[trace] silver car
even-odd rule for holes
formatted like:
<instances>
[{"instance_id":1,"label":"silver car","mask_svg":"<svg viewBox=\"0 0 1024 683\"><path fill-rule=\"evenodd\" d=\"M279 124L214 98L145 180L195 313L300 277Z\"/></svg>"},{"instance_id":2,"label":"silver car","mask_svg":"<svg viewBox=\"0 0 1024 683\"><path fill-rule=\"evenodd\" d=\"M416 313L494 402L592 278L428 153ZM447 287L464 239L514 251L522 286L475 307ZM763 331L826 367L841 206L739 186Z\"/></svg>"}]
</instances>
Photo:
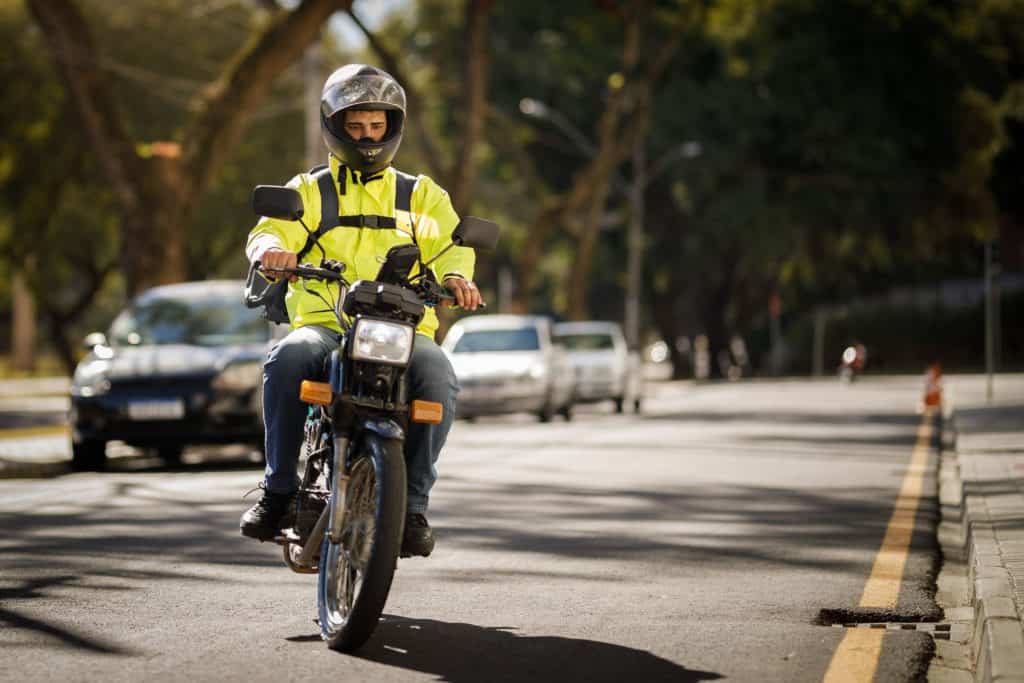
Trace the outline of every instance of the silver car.
<instances>
[{"instance_id":1,"label":"silver car","mask_svg":"<svg viewBox=\"0 0 1024 683\"><path fill-rule=\"evenodd\" d=\"M549 422L556 413L571 420L574 383L572 371L565 350L552 341L552 320L541 316L501 315L479 315L461 319L452 326L441 345L448 354L461 387L457 402L459 416L471 419L478 415L523 412L535 413L542 422Z\"/></svg>"},{"instance_id":2,"label":"silver car","mask_svg":"<svg viewBox=\"0 0 1024 683\"><path fill-rule=\"evenodd\" d=\"M636 411L640 412L642 387L642 369L639 355L629 351L622 329L617 323L602 321L557 323L554 328L555 340L566 348L575 374L575 393L577 402L586 403L610 400L614 402L616 412L620 413L630 404Z\"/></svg>"}]
</instances>

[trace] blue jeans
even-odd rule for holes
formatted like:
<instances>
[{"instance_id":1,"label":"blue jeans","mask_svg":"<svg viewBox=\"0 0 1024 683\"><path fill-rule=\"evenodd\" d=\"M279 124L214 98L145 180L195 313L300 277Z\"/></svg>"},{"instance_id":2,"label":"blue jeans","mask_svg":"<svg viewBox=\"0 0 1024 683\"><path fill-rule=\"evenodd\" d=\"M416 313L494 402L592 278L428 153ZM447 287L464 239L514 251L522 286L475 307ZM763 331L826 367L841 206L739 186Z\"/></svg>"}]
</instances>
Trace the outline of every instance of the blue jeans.
<instances>
[{"instance_id":1,"label":"blue jeans","mask_svg":"<svg viewBox=\"0 0 1024 683\"><path fill-rule=\"evenodd\" d=\"M263 405L266 434L266 487L271 493L290 494L298 488L297 466L308 407L299 398L301 380L326 380L326 362L331 352L338 347L339 334L322 326L305 326L293 330L270 350L263 372ZM429 493L437 478L436 463L451 427L455 411L455 398L459 388L450 362L433 340L417 333L409 368L406 375L410 400L419 399L442 403L444 416L440 424L408 423L404 452L407 470L407 508L409 513L425 513L428 505Z\"/></svg>"}]
</instances>

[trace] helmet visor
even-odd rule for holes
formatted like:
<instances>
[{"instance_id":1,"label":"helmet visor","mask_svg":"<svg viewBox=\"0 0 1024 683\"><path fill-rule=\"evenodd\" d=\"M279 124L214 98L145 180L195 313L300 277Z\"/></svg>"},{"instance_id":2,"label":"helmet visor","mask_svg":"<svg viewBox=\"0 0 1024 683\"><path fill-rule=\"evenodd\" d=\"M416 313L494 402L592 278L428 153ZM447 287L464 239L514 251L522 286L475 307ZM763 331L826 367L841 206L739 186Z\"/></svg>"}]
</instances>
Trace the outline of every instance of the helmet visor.
<instances>
[{"instance_id":1,"label":"helmet visor","mask_svg":"<svg viewBox=\"0 0 1024 683\"><path fill-rule=\"evenodd\" d=\"M325 84L321 100L321 110L324 116L329 118L341 110L357 107L387 110L396 109L405 112L406 100L404 90L390 77L372 74L338 78L332 78Z\"/></svg>"}]
</instances>

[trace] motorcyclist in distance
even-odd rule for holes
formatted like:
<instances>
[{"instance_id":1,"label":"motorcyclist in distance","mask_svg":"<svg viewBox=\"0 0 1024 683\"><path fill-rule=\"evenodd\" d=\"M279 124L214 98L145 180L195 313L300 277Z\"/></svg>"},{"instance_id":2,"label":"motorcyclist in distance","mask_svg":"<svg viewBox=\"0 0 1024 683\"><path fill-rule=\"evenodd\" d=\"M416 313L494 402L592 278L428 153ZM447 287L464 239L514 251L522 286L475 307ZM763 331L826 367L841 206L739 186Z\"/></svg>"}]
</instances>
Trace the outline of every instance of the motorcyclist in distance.
<instances>
[{"instance_id":1,"label":"motorcyclist in distance","mask_svg":"<svg viewBox=\"0 0 1024 683\"><path fill-rule=\"evenodd\" d=\"M349 64L335 71L326 81L321 98L321 133L328 149L330 170L342 218L394 217L393 228L342 225L324 233L311 253L345 263L347 280L374 279L389 247L415 241L427 262L449 245L459 219L446 192L427 176L419 175L412 192L410 212L395 210L397 172L390 166L402 138L406 109L405 91L388 73L369 65ZM332 311L319 298L293 283L286 299L292 329L269 353L263 376L267 463L262 498L240 518L242 535L269 541L291 522L288 518L299 482L296 473L306 408L298 396L302 379L323 379L326 358L338 345L340 329ZM402 555L430 555L435 543L426 515L430 491L437 478L435 465L453 422L458 386L451 365L433 338L439 322L430 308L419 326L407 376L410 398L442 403L444 417L440 424L409 423L405 444L408 490ZM251 230L245 252L251 262L259 261L264 271L274 278L276 268L297 266L297 255L309 236L298 222L264 218ZM453 247L428 266L464 310L475 311L483 300L473 278L475 256L471 248ZM300 174L287 183L302 194L305 216L321 216L319 185L310 174ZM305 288L324 293L326 284L306 281Z\"/></svg>"}]
</instances>

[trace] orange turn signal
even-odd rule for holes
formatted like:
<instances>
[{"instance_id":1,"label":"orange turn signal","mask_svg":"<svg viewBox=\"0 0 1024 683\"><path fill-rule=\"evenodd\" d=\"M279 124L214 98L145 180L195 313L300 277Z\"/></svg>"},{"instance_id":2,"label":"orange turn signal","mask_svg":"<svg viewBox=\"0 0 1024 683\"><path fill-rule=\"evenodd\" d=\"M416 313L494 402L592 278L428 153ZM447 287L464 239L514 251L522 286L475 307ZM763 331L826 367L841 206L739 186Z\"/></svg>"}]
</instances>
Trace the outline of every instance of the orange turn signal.
<instances>
[{"instance_id":1,"label":"orange turn signal","mask_svg":"<svg viewBox=\"0 0 1024 683\"><path fill-rule=\"evenodd\" d=\"M439 424L443 416L443 408L442 404L434 402L419 400L413 400L411 407L411 418L413 422L422 423Z\"/></svg>"},{"instance_id":2,"label":"orange turn signal","mask_svg":"<svg viewBox=\"0 0 1024 683\"><path fill-rule=\"evenodd\" d=\"M304 380L301 385L300 393L300 397L303 402L324 405L330 405L332 401L333 396L330 384L321 382L316 382L308 380Z\"/></svg>"}]
</instances>

